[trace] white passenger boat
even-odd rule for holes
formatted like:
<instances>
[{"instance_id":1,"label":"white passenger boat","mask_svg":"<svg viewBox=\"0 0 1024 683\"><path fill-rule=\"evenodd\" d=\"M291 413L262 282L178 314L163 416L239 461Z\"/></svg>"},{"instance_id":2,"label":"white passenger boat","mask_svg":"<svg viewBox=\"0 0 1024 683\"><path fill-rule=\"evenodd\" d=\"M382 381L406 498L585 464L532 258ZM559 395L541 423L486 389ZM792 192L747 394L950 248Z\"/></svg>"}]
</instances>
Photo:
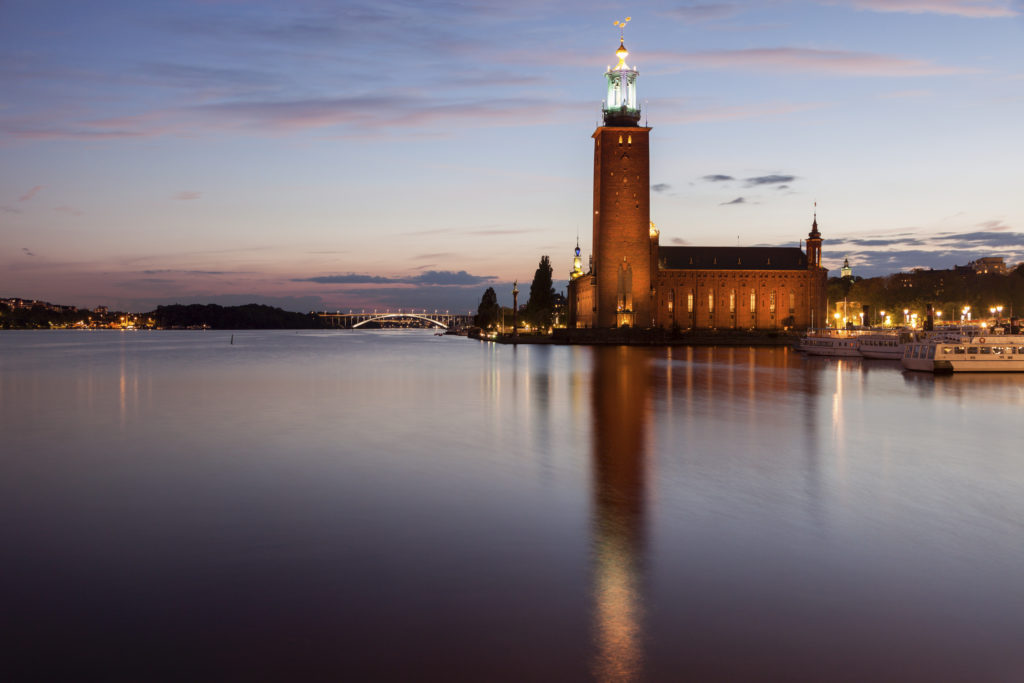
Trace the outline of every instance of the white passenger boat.
<instances>
[{"instance_id":1,"label":"white passenger boat","mask_svg":"<svg viewBox=\"0 0 1024 683\"><path fill-rule=\"evenodd\" d=\"M910 334L895 332L863 334L857 338L859 353L866 358L877 359L899 360L903 354L903 345L911 340Z\"/></svg>"},{"instance_id":2,"label":"white passenger boat","mask_svg":"<svg viewBox=\"0 0 1024 683\"><path fill-rule=\"evenodd\" d=\"M801 347L808 355L825 356L859 356L857 338L852 336L824 336L822 337L806 337L801 340Z\"/></svg>"},{"instance_id":3,"label":"white passenger boat","mask_svg":"<svg viewBox=\"0 0 1024 683\"><path fill-rule=\"evenodd\" d=\"M939 373L962 372L1024 372L1024 335L964 336L957 339L939 338L906 344L901 362L906 369Z\"/></svg>"}]
</instances>

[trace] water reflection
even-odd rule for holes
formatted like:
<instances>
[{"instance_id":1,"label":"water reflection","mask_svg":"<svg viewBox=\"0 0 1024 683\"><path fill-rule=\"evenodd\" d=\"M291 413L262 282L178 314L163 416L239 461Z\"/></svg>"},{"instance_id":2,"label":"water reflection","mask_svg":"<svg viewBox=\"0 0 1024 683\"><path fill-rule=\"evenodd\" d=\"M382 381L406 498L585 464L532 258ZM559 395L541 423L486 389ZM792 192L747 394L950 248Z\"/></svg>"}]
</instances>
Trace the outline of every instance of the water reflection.
<instances>
[{"instance_id":1,"label":"water reflection","mask_svg":"<svg viewBox=\"0 0 1024 683\"><path fill-rule=\"evenodd\" d=\"M597 650L593 673L600 680L629 680L638 677L643 665L642 634L642 558L644 550L646 496L647 436L649 412L650 358L646 350L628 347L594 348L592 393L593 409L592 483L593 491L594 613Z\"/></svg>"},{"instance_id":2,"label":"water reflection","mask_svg":"<svg viewBox=\"0 0 1024 683\"><path fill-rule=\"evenodd\" d=\"M957 373L945 375L926 372L904 371L902 375L905 384L915 390L919 396L950 396L958 398L969 396L974 400L986 396L988 392L997 391L991 396L1003 400L1013 397L1018 400L1024 398L1024 374L1016 373Z\"/></svg>"}]
</instances>

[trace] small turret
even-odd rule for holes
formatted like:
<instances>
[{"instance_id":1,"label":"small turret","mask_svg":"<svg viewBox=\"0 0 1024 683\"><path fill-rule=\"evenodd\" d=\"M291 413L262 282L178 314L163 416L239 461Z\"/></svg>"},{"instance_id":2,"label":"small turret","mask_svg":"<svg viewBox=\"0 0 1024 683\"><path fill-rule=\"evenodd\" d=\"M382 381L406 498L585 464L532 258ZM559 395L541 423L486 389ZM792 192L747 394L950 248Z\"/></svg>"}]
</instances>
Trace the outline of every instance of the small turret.
<instances>
[{"instance_id":1,"label":"small turret","mask_svg":"<svg viewBox=\"0 0 1024 683\"><path fill-rule=\"evenodd\" d=\"M581 252L578 239L574 253L573 268L570 274L570 279L574 280L584 275L582 268L582 263Z\"/></svg>"},{"instance_id":2,"label":"small turret","mask_svg":"<svg viewBox=\"0 0 1024 683\"><path fill-rule=\"evenodd\" d=\"M821 267L821 247L822 241L821 234L818 229L818 225L816 219L816 202L815 207L814 217L811 230L806 241L808 262L808 268L812 269Z\"/></svg>"}]
</instances>

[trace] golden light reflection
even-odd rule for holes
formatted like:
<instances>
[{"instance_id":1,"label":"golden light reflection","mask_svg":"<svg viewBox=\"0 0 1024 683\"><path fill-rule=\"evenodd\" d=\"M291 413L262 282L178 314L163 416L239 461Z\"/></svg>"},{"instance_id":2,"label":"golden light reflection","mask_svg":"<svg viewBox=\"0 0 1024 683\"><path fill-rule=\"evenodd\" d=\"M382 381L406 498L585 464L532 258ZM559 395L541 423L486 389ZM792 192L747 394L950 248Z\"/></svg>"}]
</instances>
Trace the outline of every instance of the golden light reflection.
<instances>
[{"instance_id":1,"label":"golden light reflection","mask_svg":"<svg viewBox=\"0 0 1024 683\"><path fill-rule=\"evenodd\" d=\"M641 562L644 549L647 437L649 412L650 352L638 347L599 347L594 349L593 395L593 483L594 631L596 650L592 671L598 680L633 680L639 678L643 662L643 608Z\"/></svg>"},{"instance_id":2,"label":"golden light reflection","mask_svg":"<svg viewBox=\"0 0 1024 683\"><path fill-rule=\"evenodd\" d=\"M845 437L843 403L843 376L845 369L845 363L841 360L836 365L835 388L832 405L833 443L837 459L837 465L840 476L845 475Z\"/></svg>"}]
</instances>

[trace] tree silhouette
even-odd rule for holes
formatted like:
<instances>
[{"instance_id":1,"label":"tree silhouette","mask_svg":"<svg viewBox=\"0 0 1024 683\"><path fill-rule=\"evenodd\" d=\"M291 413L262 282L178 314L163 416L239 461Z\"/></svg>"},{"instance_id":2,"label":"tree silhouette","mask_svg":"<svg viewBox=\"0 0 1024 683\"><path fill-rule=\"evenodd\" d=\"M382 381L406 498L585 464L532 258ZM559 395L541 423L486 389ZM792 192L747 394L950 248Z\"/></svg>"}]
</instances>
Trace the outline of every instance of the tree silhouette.
<instances>
[{"instance_id":1,"label":"tree silhouette","mask_svg":"<svg viewBox=\"0 0 1024 683\"><path fill-rule=\"evenodd\" d=\"M501 309L497 301L497 297L493 287L488 287L482 297L475 320L477 326L483 328L493 327L501 319Z\"/></svg>"},{"instance_id":2,"label":"tree silhouette","mask_svg":"<svg viewBox=\"0 0 1024 683\"><path fill-rule=\"evenodd\" d=\"M530 295L526 308L526 318L534 325L539 328L546 328L551 325L554 303L554 290L552 284L552 276L553 270L548 256L544 254L541 258L530 288Z\"/></svg>"}]
</instances>

